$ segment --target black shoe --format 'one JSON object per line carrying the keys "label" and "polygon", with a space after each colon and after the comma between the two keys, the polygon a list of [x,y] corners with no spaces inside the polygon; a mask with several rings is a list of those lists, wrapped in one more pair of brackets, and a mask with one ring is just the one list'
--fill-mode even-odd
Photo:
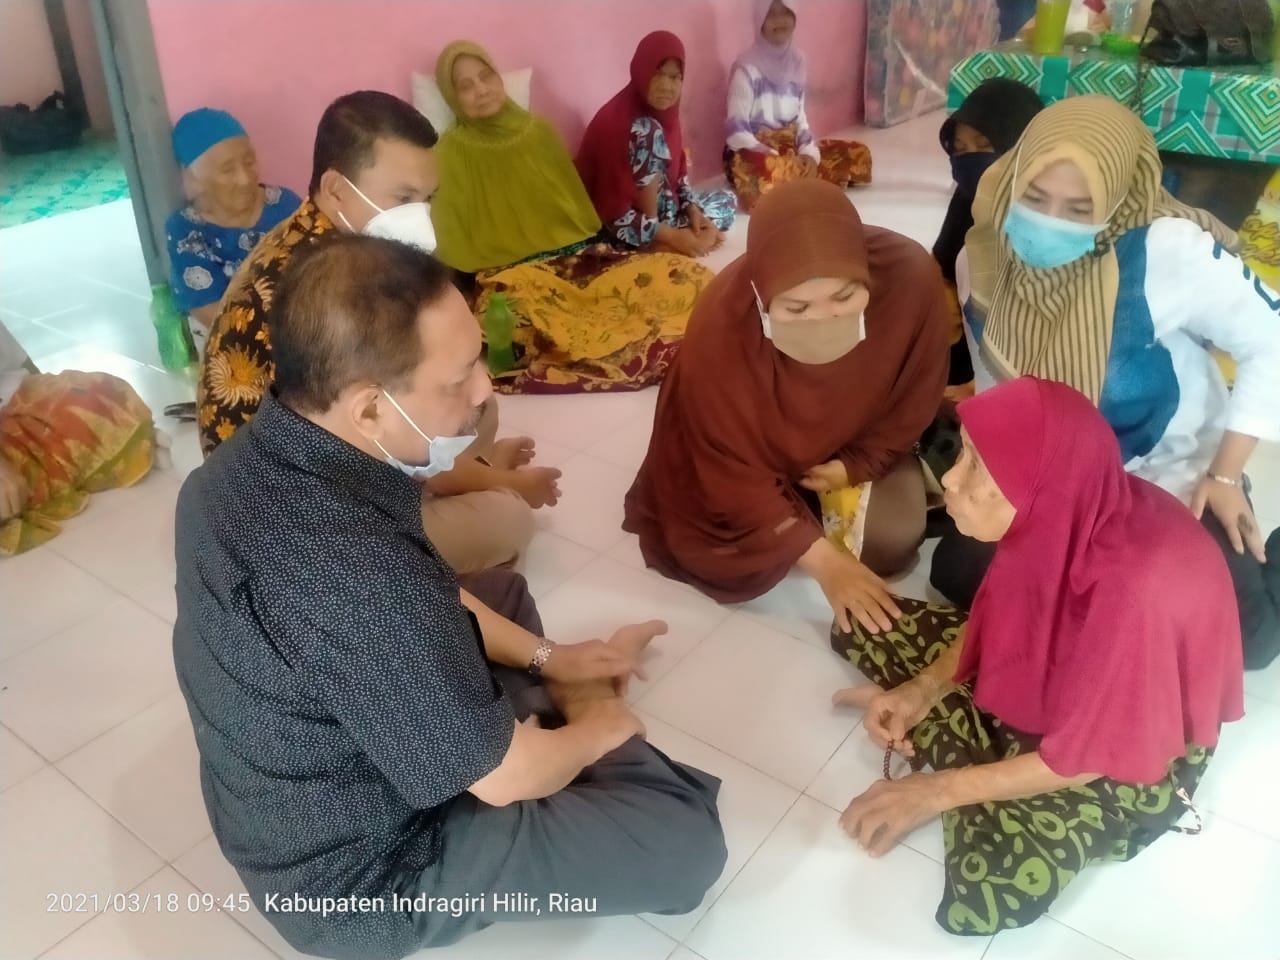
{"label": "black shoe", "polygon": [[176,419],[182,422],[194,422],[197,418],[196,402],[183,402],[169,405],[164,410],[164,416],[171,418]]}

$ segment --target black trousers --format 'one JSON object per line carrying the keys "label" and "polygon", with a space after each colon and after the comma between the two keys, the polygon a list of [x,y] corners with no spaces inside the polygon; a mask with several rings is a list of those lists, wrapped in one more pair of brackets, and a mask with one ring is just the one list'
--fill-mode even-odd
{"label": "black trousers", "polygon": [[[1225,530],[1213,514],[1206,509],[1203,525],[1223,551],[1235,589],[1242,629],[1244,667],[1250,670],[1266,668],[1280,653],[1280,529],[1273,531],[1266,543],[1267,564],[1260,564],[1251,554],[1238,555],[1232,546]],[[951,603],[966,610],[970,608],[982,579],[994,555],[995,544],[979,542],[961,534],[950,523],[935,551],[930,574],[930,584]]]}
{"label": "black trousers", "polygon": [[[637,736],[585,769],[568,787],[546,798],[493,808],[467,793],[452,801],[443,823],[441,858],[416,876],[406,877],[399,893],[424,903],[412,918],[421,947],[446,946],[495,923],[651,913],[676,914],[693,911],[724,868],[727,853],[716,804],[719,779],[669,758]],[[493,610],[541,636],[542,624],[523,577],[506,569],[461,576],[461,585]],[[540,684],[523,672],[499,666],[495,668],[519,719],[553,709]]]}

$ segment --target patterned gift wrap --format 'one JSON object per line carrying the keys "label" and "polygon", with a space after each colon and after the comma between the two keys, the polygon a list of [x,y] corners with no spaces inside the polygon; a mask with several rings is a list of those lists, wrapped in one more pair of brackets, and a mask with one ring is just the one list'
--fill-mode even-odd
{"label": "patterned gift wrap", "polygon": [[1030,53],[1024,43],[1014,41],[976,54],[958,64],[952,74],[947,109],[954,111],[982,81],[995,77],[1012,78],[1037,89],[1047,104],[1079,95],[1102,94],[1134,107],[1154,134],[1161,150],[1221,159],[1280,164],[1280,79],[1274,66],[1239,68],[1167,68],[1093,49],[1043,57]]}

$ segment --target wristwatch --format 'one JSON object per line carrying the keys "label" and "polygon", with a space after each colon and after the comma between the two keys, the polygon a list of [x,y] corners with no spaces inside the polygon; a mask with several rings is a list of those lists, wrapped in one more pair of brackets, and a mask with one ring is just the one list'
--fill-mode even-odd
{"label": "wristwatch", "polygon": [[535,677],[540,677],[544,667],[548,661],[556,645],[553,641],[545,637],[540,639],[539,643],[527,668],[529,674]]}

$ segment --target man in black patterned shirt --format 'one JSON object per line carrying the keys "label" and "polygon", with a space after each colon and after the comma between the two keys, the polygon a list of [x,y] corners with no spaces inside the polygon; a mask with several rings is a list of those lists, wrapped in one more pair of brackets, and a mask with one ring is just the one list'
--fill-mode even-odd
{"label": "man in black patterned shirt", "polygon": [[694,909],[723,867],[725,852],[716,806],[718,780],[668,759],[643,741],[643,727],[620,695],[646,643],[665,628],[659,621],[623,628],[610,640],[558,646],[545,639],[522,577],[496,570],[459,581],[423,533],[418,480],[448,466],[490,392],[477,326],[441,264],[404,244],[367,237],[343,237],[299,257],[285,274],[271,311],[277,380],[257,414],[184,484],[177,511],[178,614],[174,634],[175,662],[200,749],[202,786],[215,836],[260,909],[296,949],[332,957],[401,957],[423,946],[442,946],[495,922],[585,914],[679,913]]}

